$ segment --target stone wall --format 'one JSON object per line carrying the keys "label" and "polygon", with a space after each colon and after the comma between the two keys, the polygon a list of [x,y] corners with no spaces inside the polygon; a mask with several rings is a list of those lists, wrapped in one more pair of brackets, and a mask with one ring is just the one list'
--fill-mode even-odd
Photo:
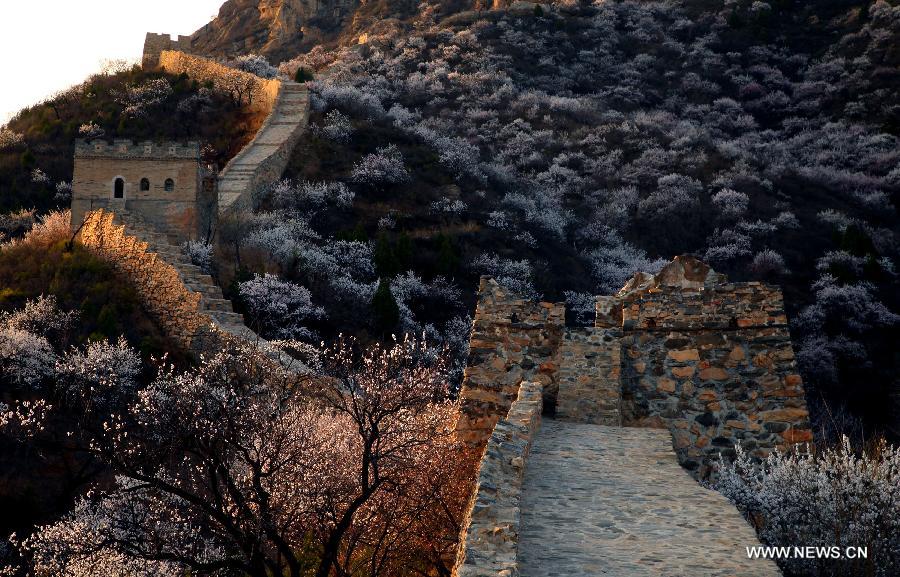
{"label": "stone wall", "polygon": [[142,61],[142,66],[146,69],[156,68],[159,64],[160,57],[163,51],[178,51],[186,53],[191,53],[192,49],[192,40],[190,36],[179,35],[174,39],[168,34],[147,33],[145,39]]}
{"label": "stone wall", "polygon": [[621,425],[621,376],[622,332],[617,329],[595,328],[567,329],[560,349],[559,372],[559,388],[556,410],[557,418],[611,426]]}
{"label": "stone wall", "polygon": [[563,303],[539,303],[524,299],[500,286],[492,279],[483,276],[480,284],[478,301],[470,344],[470,355],[461,391],[461,415],[457,430],[461,438],[471,446],[480,449],[487,441],[497,422],[508,412],[513,400],[517,397],[520,382],[535,381],[542,385],[546,404],[553,408],[556,404],[558,366],[557,356],[565,325],[565,308]]}
{"label": "stone wall", "polygon": [[124,227],[114,224],[115,214],[102,210],[95,210],[86,214],[79,235],[80,242],[93,252],[114,265],[116,269],[129,278],[147,308],[166,333],[188,351],[203,352],[207,345],[206,341],[212,332],[210,320],[200,312],[200,294],[188,290],[176,269],[157,254],[148,251],[147,243],[125,233]]}
{"label": "stone wall", "polygon": [[487,278],[483,278],[473,328],[470,359],[461,392],[463,413],[459,426],[461,437],[476,445],[485,441],[494,423],[506,412],[521,380],[532,379],[545,383],[545,411],[563,419],[592,423],[669,429],[679,461],[697,478],[707,478],[718,455],[731,456],[738,444],[757,457],[763,458],[775,448],[813,440],[801,378],[796,366],[780,288],[756,282],[733,283],[690,255],[676,258],[657,275],[638,273],[618,294],[598,297],[595,328],[563,328],[563,305],[524,301]]}
{"label": "stone wall", "polygon": [[297,373],[310,373],[309,368],[262,338],[245,325],[242,315],[232,311],[230,301],[224,299],[220,290],[209,275],[202,274],[197,266],[189,263],[179,248],[169,244],[161,234],[152,231],[152,226],[133,214],[96,210],[88,213],[77,239],[87,248],[111,264],[134,284],[143,304],[154,317],[167,336],[178,342],[181,347],[197,357],[217,352],[237,340],[251,343],[273,361],[273,368],[290,370]]}
{"label": "stone wall", "polygon": [[520,504],[527,459],[534,437],[539,429],[543,400],[543,386],[536,382],[522,382],[505,418],[496,424],[488,440],[481,460],[475,492],[464,521],[457,562],[453,573],[454,577],[484,577],[501,575],[518,576],[517,564],[521,514]]}
{"label": "stone wall", "polygon": [[[78,140],[75,145],[72,208],[72,227],[77,230],[88,211],[99,209],[135,212],[164,232],[180,240],[197,237],[200,229],[208,228],[209,220],[214,212],[215,191],[204,194],[201,184],[200,149],[198,143],[158,143],[148,142],[136,143],[126,140],[117,140],[111,143],[99,140],[89,141]],[[119,178],[124,181],[124,197],[120,199],[114,197],[115,180]],[[149,190],[141,190],[141,182],[144,178],[148,181]],[[166,180],[172,180],[173,190],[165,190]]]}
{"label": "stone wall", "polygon": [[281,81],[274,79],[264,79],[252,74],[235,69],[206,58],[175,50],[163,50],[158,58],[158,67],[171,74],[185,74],[200,82],[210,82],[219,90],[231,94],[234,100],[243,104],[249,111],[269,116],[275,106],[281,89]]}
{"label": "stone wall", "polygon": [[762,459],[774,448],[813,440],[802,384],[796,365],[781,294],[777,287],[756,282],[731,283],[698,261],[680,257],[645,286],[633,287],[617,296],[621,309],[624,334],[622,344],[627,360],[622,381],[624,423],[634,426],[666,427],[672,431],[674,447],[682,464],[701,478],[709,475],[711,463],[720,452],[731,457],[737,444]]}
{"label": "stone wall", "polygon": [[219,214],[224,216],[254,209],[259,191],[267,190],[281,179],[295,147],[305,132],[308,123],[309,107],[308,91],[298,83],[288,82],[281,85],[273,109],[254,137],[226,166],[221,172],[219,202]]}

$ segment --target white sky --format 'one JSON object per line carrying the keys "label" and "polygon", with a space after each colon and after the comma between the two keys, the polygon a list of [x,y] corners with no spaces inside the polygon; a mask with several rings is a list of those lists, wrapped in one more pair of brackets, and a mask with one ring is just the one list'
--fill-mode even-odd
{"label": "white sky", "polygon": [[103,59],[137,59],[141,56],[145,32],[189,34],[208,22],[218,12],[223,0],[0,0],[0,126],[21,108],[35,103],[53,92],[81,82],[91,73],[97,71]]}

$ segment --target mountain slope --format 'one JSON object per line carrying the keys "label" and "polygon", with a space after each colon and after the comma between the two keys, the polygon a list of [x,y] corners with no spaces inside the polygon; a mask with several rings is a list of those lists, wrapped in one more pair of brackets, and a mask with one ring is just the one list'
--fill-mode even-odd
{"label": "mountain slope", "polygon": [[[835,413],[882,430],[899,422],[889,407],[900,391],[898,358],[890,343],[898,338],[897,241],[900,174],[893,39],[900,33],[900,9],[887,3],[718,3],[692,2],[606,2],[550,10],[465,13],[441,21],[423,11],[414,30],[392,29],[361,47],[313,51],[283,65],[285,71],[329,65],[328,79],[314,84],[314,131],[288,173],[298,183],[275,192],[245,238],[260,267],[306,287],[330,315],[322,331],[426,331],[451,342],[469,307],[477,274],[492,274],[526,295],[568,300],[575,322],[589,322],[588,295],[615,291],[634,270],[653,268],[676,253],[694,252],[737,280],[765,279],[783,284],[801,364],[813,404],[827,403],[818,426],[833,431]],[[387,294],[387,285],[399,308],[388,327],[373,295]],[[353,207],[331,205],[317,190],[346,190],[354,195]]]}

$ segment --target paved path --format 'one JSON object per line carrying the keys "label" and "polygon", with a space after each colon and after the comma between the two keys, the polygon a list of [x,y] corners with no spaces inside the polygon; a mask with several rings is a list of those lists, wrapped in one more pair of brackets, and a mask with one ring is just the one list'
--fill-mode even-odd
{"label": "paved path", "polygon": [[522,503],[522,526],[518,555],[521,577],[577,577],[599,576],[632,577],[773,577],[781,575],[773,562],[747,559],[745,547],[759,544],[754,531],[724,496],[700,486],[677,462],[668,431],[605,426],[546,420],[539,432],[528,461]]}
{"label": "paved path", "polygon": [[218,183],[220,213],[228,211],[234,207],[249,208],[246,204],[250,201],[256,189],[271,185],[279,180],[287,165],[292,151],[308,123],[309,103],[308,92],[305,85],[286,81],[282,85],[282,92],[275,107],[253,140],[238,153],[221,172]]}

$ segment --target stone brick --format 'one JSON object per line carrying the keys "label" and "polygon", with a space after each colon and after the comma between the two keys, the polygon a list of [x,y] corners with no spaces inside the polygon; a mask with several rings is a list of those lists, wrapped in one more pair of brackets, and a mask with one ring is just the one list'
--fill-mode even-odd
{"label": "stone brick", "polygon": [[668,352],[668,357],[677,362],[700,361],[699,353],[697,349],[689,349],[687,350],[673,350]]}
{"label": "stone brick", "polygon": [[765,422],[782,422],[789,423],[809,418],[808,412],[806,408],[781,408],[772,410],[760,412],[758,417]]}
{"label": "stone brick", "polygon": [[791,428],[781,433],[782,438],[788,443],[792,444],[809,442],[813,442],[813,433],[808,429],[797,429]]}
{"label": "stone brick", "polygon": [[665,377],[658,380],[657,389],[660,391],[668,393],[674,393],[676,389],[676,381]]}
{"label": "stone brick", "polygon": [[673,367],[670,372],[675,376],[679,378],[688,378],[693,376],[695,372],[695,367],[691,366],[687,366],[683,367]]}
{"label": "stone brick", "polygon": [[[474,343],[484,343],[518,369],[516,379],[546,378],[545,398],[561,419],[588,420],[618,416],[624,426],[664,428],[679,432],[677,457],[696,477],[707,475],[720,452],[732,452],[735,445],[750,442],[760,450],[811,436],[801,381],[798,376],[779,288],[765,283],[729,283],[726,278],[691,257],[678,257],[658,275],[636,274],[617,295],[598,297],[596,326],[591,330],[563,328],[563,306],[553,303],[536,304],[525,301],[487,279],[482,279],[472,338]],[[463,394],[463,412],[482,424],[491,424],[488,415],[503,415],[516,391],[516,383],[473,354],[462,389],[482,387],[502,394],[499,401],[467,407]],[[558,370],[535,374],[536,368],[556,363]],[[491,432],[483,427],[475,437],[486,439]],[[694,439],[685,445],[684,434]],[[513,346],[522,350],[512,357]]]}

